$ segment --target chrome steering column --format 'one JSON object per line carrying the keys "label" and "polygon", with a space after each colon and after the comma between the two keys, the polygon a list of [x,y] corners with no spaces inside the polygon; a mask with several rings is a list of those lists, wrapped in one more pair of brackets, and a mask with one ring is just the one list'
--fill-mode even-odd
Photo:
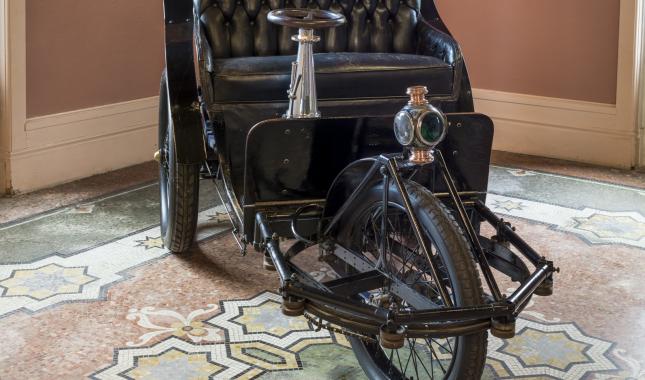
{"label": "chrome steering column", "polygon": [[320,37],[314,34],[315,29],[335,27],[341,25],[346,21],[344,16],[330,11],[303,9],[283,9],[270,12],[267,19],[271,22],[283,26],[300,28],[298,34],[293,36],[292,40],[298,42],[297,60],[292,63],[291,83],[288,92],[289,106],[284,118],[317,118],[321,116],[318,110],[313,51],[313,44],[320,42]]}

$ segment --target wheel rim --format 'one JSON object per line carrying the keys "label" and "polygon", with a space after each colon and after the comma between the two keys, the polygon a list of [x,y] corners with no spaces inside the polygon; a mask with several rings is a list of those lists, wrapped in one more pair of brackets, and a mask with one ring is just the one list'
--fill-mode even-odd
{"label": "wheel rim", "polygon": [[162,78],[161,94],[160,98],[159,137],[159,151],[160,155],[159,168],[160,192],[160,204],[161,236],[165,237],[169,223],[170,211],[170,203],[169,199],[171,195],[171,165],[173,165],[172,158],[172,154],[171,139],[172,133],[171,116],[169,110],[165,78]]}
{"label": "wheel rim", "polygon": [[168,134],[166,134],[163,145],[160,148],[160,198],[161,220],[161,230],[162,236],[165,236],[166,230],[168,225],[169,209],[170,181],[170,164],[168,156]]}
{"label": "wheel rim", "polygon": [[[420,246],[413,232],[408,215],[400,205],[391,202],[387,210],[386,240],[382,239],[383,206],[377,203],[359,219],[366,221],[359,227],[361,240],[358,244],[358,250],[381,271],[405,283],[439,305],[443,305],[435,280],[428,273],[429,265],[426,258],[420,251]],[[376,342],[367,350],[374,363],[391,379],[441,379],[449,377],[455,362],[460,338],[406,338],[404,347],[397,350],[383,348]],[[378,292],[388,293],[395,307],[402,311],[413,310],[413,306],[384,289],[368,292],[361,295],[364,302],[374,304],[377,297],[380,303],[383,295]],[[437,255],[439,270],[454,302],[455,298],[447,271],[435,244],[431,242],[432,256]]]}

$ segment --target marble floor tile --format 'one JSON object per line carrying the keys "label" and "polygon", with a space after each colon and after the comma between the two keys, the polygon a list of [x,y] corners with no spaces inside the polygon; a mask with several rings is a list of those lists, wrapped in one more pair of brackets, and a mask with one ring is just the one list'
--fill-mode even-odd
{"label": "marble floor tile", "polygon": [[[197,244],[185,255],[171,255],[164,249],[157,224],[158,200],[156,186],[145,185],[43,211],[0,225],[0,326],[3,342],[0,346],[0,379],[181,379],[185,378],[246,379],[361,379],[365,377],[344,335],[316,328],[305,318],[285,318],[280,314],[277,275],[262,269],[262,256],[252,251],[243,257],[229,232],[228,218],[206,183],[203,187]],[[641,187],[608,182],[606,172],[589,180],[528,168],[494,166],[491,170],[488,206],[514,225],[531,246],[562,268],[555,278],[555,294],[550,297],[534,297],[517,322],[517,336],[509,341],[490,337],[484,379],[645,379],[645,279],[645,197]],[[329,276],[329,268],[317,263],[311,266],[311,276],[318,278]],[[499,278],[504,292],[511,293],[518,284]],[[483,233],[491,236],[493,229],[484,226]]]}

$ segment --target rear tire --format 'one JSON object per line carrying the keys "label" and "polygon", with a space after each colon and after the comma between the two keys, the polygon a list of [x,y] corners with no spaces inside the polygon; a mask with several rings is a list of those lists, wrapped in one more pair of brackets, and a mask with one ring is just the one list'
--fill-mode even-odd
{"label": "rear tire", "polygon": [[[378,343],[368,343],[356,338],[350,338],[355,355],[368,377],[372,379],[431,379],[472,380],[481,378],[485,362],[487,346],[487,331],[466,336],[455,337],[447,344],[440,339],[432,339],[417,343],[417,339],[407,339],[406,347],[398,350],[383,349]],[[459,226],[443,204],[426,189],[415,182],[407,181],[406,185],[412,205],[424,232],[432,243],[433,252],[440,260],[442,273],[446,276],[451,297],[455,306],[475,306],[483,303],[483,291],[468,244]],[[339,224],[337,241],[355,252],[362,252],[376,262],[379,255],[364,226],[374,226],[375,215],[381,215],[383,186],[379,185],[365,192],[363,197],[355,201],[356,207]],[[398,239],[411,249],[417,240],[411,241],[413,233],[409,232],[405,222],[408,217],[405,211],[400,194],[391,186],[389,195],[388,220],[393,229],[387,233],[393,235],[393,240]],[[412,353],[418,345],[419,352],[428,351],[428,347],[444,342],[442,346],[451,346],[450,362],[438,356],[433,364],[433,354],[419,355],[417,362],[425,358],[427,370],[419,363],[414,363],[415,370],[408,359],[408,365],[399,366],[396,362],[397,358],[417,355]],[[406,276],[394,274],[399,280],[407,282],[411,272],[422,273],[416,262],[410,268]],[[334,268],[343,276],[351,274],[352,268],[341,265]],[[444,371],[437,370],[439,360],[445,367]],[[389,250],[385,257],[393,257]],[[374,235],[381,234],[377,230]]]}
{"label": "rear tire", "polygon": [[160,190],[161,222],[161,233],[165,247],[176,254],[182,253],[189,249],[194,240],[197,224],[200,170],[200,166],[195,164],[181,164],[177,162],[175,133],[169,109],[167,78],[166,72],[164,72],[161,80],[159,116]]}

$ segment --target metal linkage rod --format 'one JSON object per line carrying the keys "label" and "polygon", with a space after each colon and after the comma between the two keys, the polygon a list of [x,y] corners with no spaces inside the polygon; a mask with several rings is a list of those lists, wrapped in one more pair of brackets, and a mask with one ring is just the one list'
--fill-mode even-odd
{"label": "metal linkage rod", "polygon": [[266,218],[263,213],[256,213],[256,223],[260,231],[262,239],[266,245],[266,249],[270,256],[280,277],[283,286],[290,281],[292,273],[279,247],[279,240],[272,235]]}
{"label": "metal linkage rod", "polygon": [[503,223],[500,218],[495,215],[485,204],[478,200],[475,203],[475,207],[478,213],[494,227],[501,228],[503,236],[525,256],[531,263],[537,267],[544,259],[531,247],[509,226]]}
{"label": "metal linkage rod", "polygon": [[466,211],[457,189],[453,178],[450,173],[445,160],[441,151],[437,149],[436,154],[441,169],[444,181],[447,186],[453,202],[457,210],[460,219],[466,231],[467,237],[474,251],[485,279],[495,301],[502,301],[502,295],[496,282],[484,251],[479,240],[478,235],[469,219]]}
{"label": "metal linkage rod", "polygon": [[[409,195],[398,173],[396,161],[393,157],[382,156],[378,159],[386,163],[391,178],[394,182],[401,196],[405,208],[408,212],[411,224],[416,237],[420,244],[423,251],[426,255],[430,268],[431,275],[436,281],[437,287],[446,307],[452,307],[453,303],[438,270],[438,266],[431,252],[430,246],[427,241],[426,236],[422,229],[410,200]],[[388,189],[383,190],[388,192]]]}
{"label": "metal linkage rod", "polygon": [[323,236],[328,236],[331,231],[339,221],[344,215],[352,204],[358,197],[372,178],[373,178],[377,171],[379,167],[378,163],[375,159],[374,162],[359,184],[356,188],[347,199],[336,213],[333,218],[331,222],[326,226],[324,231]]}
{"label": "metal linkage rod", "polygon": [[515,314],[519,314],[522,310],[530,297],[536,290],[554,271],[552,265],[548,264],[544,264],[535,271],[508,299],[509,302],[515,305]]}
{"label": "metal linkage rod", "polygon": [[352,312],[369,319],[375,320],[381,323],[385,323],[388,319],[390,313],[387,309],[375,307],[364,303],[351,300],[347,298],[338,296],[332,293],[327,292],[299,283],[289,283],[284,289],[288,294],[303,298],[311,302],[324,304],[333,306],[343,310]]}
{"label": "metal linkage rod", "polygon": [[381,252],[378,261],[376,265],[377,269],[388,270],[388,259],[386,256],[386,252],[389,246],[388,241],[388,219],[389,197],[390,177],[388,171],[383,167],[382,169],[383,185],[382,204],[381,227],[381,240],[380,244]]}
{"label": "metal linkage rod", "polygon": [[511,316],[515,309],[515,305],[504,302],[492,304],[468,307],[459,307],[447,309],[419,310],[397,313],[394,317],[394,322],[402,324],[415,323],[430,323],[437,322],[458,321],[487,319],[505,316]]}

